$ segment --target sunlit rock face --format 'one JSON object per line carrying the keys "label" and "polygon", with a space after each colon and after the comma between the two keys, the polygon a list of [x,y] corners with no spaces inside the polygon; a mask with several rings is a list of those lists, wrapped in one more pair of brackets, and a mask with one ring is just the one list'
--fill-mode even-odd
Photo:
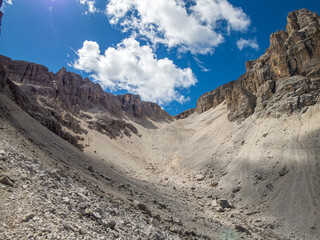
{"label": "sunlit rock face", "polygon": [[[93,129],[105,134],[113,139],[125,136],[138,135],[138,131],[130,121],[140,123],[151,120],[158,121],[171,121],[174,119],[158,105],[154,103],[141,101],[140,96],[128,94],[116,96],[110,93],[104,92],[101,86],[75,73],[66,71],[65,67],[56,73],[52,73],[45,66],[25,61],[15,61],[7,57],[0,55],[0,91],[10,97],[24,110],[49,129],[78,148],[83,149],[83,146],[79,143],[87,131],[83,128],[83,124],[87,125],[89,129]],[[78,119],[84,119],[85,123],[82,122]]]}
{"label": "sunlit rock face", "polygon": [[[261,112],[262,109],[266,109],[269,115],[278,110],[278,114],[285,113],[291,114],[296,111],[302,111],[306,107],[314,104],[319,100],[317,96],[319,90],[320,62],[320,18],[317,13],[304,9],[288,13],[286,31],[281,30],[272,34],[270,38],[270,46],[264,55],[257,59],[246,63],[246,73],[237,80],[226,84],[210,92],[204,94],[198,99],[196,111],[201,113],[215,107],[224,101],[226,101],[229,111],[228,119],[232,121],[241,121],[256,112]],[[282,99],[285,106],[276,103],[280,96],[284,96]],[[273,99],[272,110],[270,104],[266,104],[266,99]],[[310,97],[314,101],[309,101]],[[290,100],[286,99],[288,96]]]}

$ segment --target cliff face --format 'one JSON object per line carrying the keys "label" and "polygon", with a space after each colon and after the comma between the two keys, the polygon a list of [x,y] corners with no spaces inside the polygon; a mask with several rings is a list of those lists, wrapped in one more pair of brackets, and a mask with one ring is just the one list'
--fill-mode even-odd
{"label": "cliff face", "polygon": [[4,56],[0,56],[0,92],[9,96],[23,109],[49,129],[71,143],[79,148],[83,147],[79,143],[82,139],[81,135],[87,132],[81,123],[81,119],[85,121],[89,129],[94,129],[113,138],[138,134],[138,130],[131,124],[127,122],[123,119],[128,118],[139,123],[149,119],[157,121],[171,121],[172,117],[160,108],[157,104],[141,101],[139,96],[130,95],[118,96],[104,92],[100,85],[92,82],[88,78],[83,79],[80,75],[67,71],[64,67],[57,74],[52,73],[44,66],[33,63],[22,61],[14,61]]}
{"label": "cliff face", "polygon": [[[256,60],[246,62],[246,73],[237,80],[226,84],[210,92],[204,94],[198,99],[197,103],[196,112],[201,113],[215,107],[225,100],[229,111],[228,118],[232,121],[241,121],[256,112],[260,115],[272,115],[277,116],[283,114],[291,114],[296,111],[304,111],[305,107],[312,105],[319,101],[318,95],[320,87],[319,79],[320,73],[320,18],[317,14],[305,9],[301,9],[288,14],[287,21],[286,31],[279,31],[271,35],[270,42],[270,46],[266,53]],[[273,101],[271,105],[268,100]],[[277,102],[281,97],[281,101]]]}
{"label": "cliff face", "polygon": [[155,121],[172,121],[173,119],[171,115],[166,112],[162,110],[160,106],[154,103],[141,101],[141,99],[139,95],[126,94],[127,95],[120,95],[116,96],[118,100],[119,100],[121,105],[121,109],[129,115],[130,117],[139,121],[139,120],[148,118]]}
{"label": "cliff face", "polygon": [[194,108],[190,109],[189,109],[175,116],[176,119],[182,119],[186,118],[195,112],[197,110]]}

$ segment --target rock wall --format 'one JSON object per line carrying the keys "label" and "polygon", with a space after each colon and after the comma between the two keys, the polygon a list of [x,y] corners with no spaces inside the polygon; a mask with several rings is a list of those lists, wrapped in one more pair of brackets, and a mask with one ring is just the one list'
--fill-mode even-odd
{"label": "rock wall", "polygon": [[196,112],[196,109],[194,108],[190,109],[189,109],[175,116],[176,119],[182,119],[186,118],[191,115],[195,112]]}
{"label": "rock wall", "polygon": [[[0,91],[9,96],[23,109],[49,129],[82,150],[83,147],[78,142],[87,131],[81,127],[80,122],[75,118],[85,119],[90,129],[94,129],[113,138],[121,137],[125,135],[129,137],[133,134],[138,134],[138,130],[131,124],[127,122],[123,119],[128,118],[139,123],[149,119],[156,121],[170,121],[174,119],[156,104],[142,101],[139,96],[129,94],[117,96],[104,92],[100,85],[92,82],[87,78],[83,79],[80,75],[67,71],[63,68],[55,74],[51,72],[44,66],[33,63],[22,61],[14,61],[7,57],[0,55]],[[84,116],[84,112],[88,112],[95,115],[94,120],[92,117]],[[68,128],[70,131],[63,130]]]}
{"label": "rock wall", "polygon": [[[278,31],[270,36],[270,46],[266,53],[256,60],[246,62],[246,73],[237,80],[226,84],[210,92],[204,94],[198,99],[197,103],[196,112],[201,113],[215,107],[225,101],[230,112],[228,116],[229,120],[234,121],[241,121],[253,114],[256,110],[261,111],[265,107],[270,107],[264,102],[274,94],[287,96],[280,86],[285,85],[289,86],[291,81],[302,88],[295,94],[295,98],[287,99],[281,99],[291,105],[289,112],[282,107],[275,109],[276,105],[273,105],[273,110],[277,110],[279,114],[297,111],[301,111],[305,107],[316,103],[319,89],[320,63],[320,18],[317,13],[314,13],[306,9],[301,9],[288,14],[287,21],[286,31]],[[306,83],[312,81],[314,86],[310,89]],[[316,101],[309,101],[301,100],[312,97]],[[296,104],[290,101],[296,98]],[[298,78],[290,78],[294,76],[301,76]],[[279,83],[283,81],[287,83]]]}
{"label": "rock wall", "polygon": [[139,95],[126,94],[127,95],[120,95],[116,96],[119,101],[120,101],[121,105],[121,109],[134,119],[138,120],[149,119],[156,121],[172,121],[173,119],[171,115],[166,112],[162,110],[160,106],[154,103],[141,101],[141,99]]}

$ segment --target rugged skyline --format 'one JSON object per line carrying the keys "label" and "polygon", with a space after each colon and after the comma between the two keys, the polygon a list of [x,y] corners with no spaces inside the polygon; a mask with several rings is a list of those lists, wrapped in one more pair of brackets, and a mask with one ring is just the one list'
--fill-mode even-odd
{"label": "rugged skyline", "polygon": [[203,94],[198,100],[196,109],[191,109],[174,118],[154,103],[141,101],[140,96],[129,94],[115,96],[102,90],[100,85],[64,68],[55,73],[50,72],[45,66],[26,61],[17,61],[1,55],[0,60],[0,194],[3,198],[3,206],[0,211],[0,239],[36,238],[83,239],[204,239],[318,239],[320,234],[320,215],[318,209],[320,202],[320,94],[320,18],[317,13],[306,9],[300,9],[287,14],[286,31],[275,31],[269,39],[270,45],[266,52],[257,59],[247,62],[245,74],[235,80]]}
{"label": "rugged skyline", "polygon": [[[155,4],[149,1],[123,1],[119,2],[98,0],[42,1],[33,0],[28,2],[6,0],[4,4],[5,15],[3,33],[0,38],[0,53],[13,59],[30,61],[45,65],[50,71],[57,72],[63,65],[70,71],[75,71],[85,77],[94,74],[89,79],[99,81],[107,92],[122,94],[128,91],[140,95],[143,100],[156,102],[173,115],[194,107],[199,96],[225,83],[236,79],[245,72],[245,61],[259,57],[269,46],[269,35],[276,30],[284,29],[286,20],[285,15],[290,11],[300,8],[308,8],[313,11],[318,11],[318,4],[313,1],[290,1],[290,5],[283,2],[275,9],[272,2],[259,5],[245,1],[185,1],[178,1],[168,0]],[[139,15],[133,14],[127,9],[134,9]]]}

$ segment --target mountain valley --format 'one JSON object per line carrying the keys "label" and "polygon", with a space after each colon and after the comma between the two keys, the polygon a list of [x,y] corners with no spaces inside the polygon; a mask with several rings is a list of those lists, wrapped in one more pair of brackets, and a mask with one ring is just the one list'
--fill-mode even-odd
{"label": "mountain valley", "polygon": [[320,239],[320,233],[320,17],[306,8],[289,13],[286,31],[279,31],[271,35],[269,48],[260,58],[246,63],[246,72],[239,79],[204,94],[198,99],[197,106],[173,117],[155,103],[143,102],[139,96],[130,94],[116,96],[105,92],[100,85],[64,69],[52,74],[45,66],[0,56],[0,182],[0,193],[3,203],[0,209],[0,239],[231,239]]}

